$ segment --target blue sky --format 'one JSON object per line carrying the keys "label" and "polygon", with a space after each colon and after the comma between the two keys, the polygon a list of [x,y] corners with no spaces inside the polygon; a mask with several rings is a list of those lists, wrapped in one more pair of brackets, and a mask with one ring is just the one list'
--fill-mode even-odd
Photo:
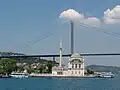
{"label": "blue sky", "polygon": [[[61,20],[59,18],[60,13],[63,11],[71,8],[76,10],[78,12],[82,13],[99,18],[102,18],[104,15],[104,11],[105,11],[109,8],[111,9],[116,6],[120,4],[120,0],[1,0],[0,3],[0,39],[1,43],[0,47],[0,51],[5,51],[20,52],[28,54],[50,54],[59,53],[59,41],[61,35],[63,39],[63,43],[64,53],[69,53],[70,51],[69,47],[70,39],[69,40],[70,34],[70,25],[65,23],[63,24]],[[91,29],[81,28],[82,27],[76,25],[75,30],[75,50],[76,52],[85,53],[99,53],[116,52],[120,52],[120,47],[119,49],[120,43],[120,38],[104,34]],[[98,64],[115,65],[119,65],[120,67],[120,57],[110,57],[106,59],[106,57],[96,58],[92,57],[85,57],[87,65],[88,64]],[[36,39],[34,38],[45,36],[43,35],[49,32],[53,33],[52,34],[52,35],[34,44],[32,44],[25,48],[24,47],[29,41],[34,40]],[[103,28],[109,31],[113,31],[119,33],[120,33],[119,29],[119,25],[107,25]]]}

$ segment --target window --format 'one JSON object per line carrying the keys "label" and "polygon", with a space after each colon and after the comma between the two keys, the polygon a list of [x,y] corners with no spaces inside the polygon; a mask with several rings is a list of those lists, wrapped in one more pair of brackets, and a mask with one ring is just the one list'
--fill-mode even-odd
{"label": "window", "polygon": [[81,64],[79,64],[79,68],[81,68]]}
{"label": "window", "polygon": [[64,73],[62,72],[57,72],[58,75],[62,75]]}
{"label": "window", "polygon": [[77,68],[77,64],[75,64],[75,68]]}
{"label": "window", "polygon": [[75,71],[75,74],[77,74],[77,71]]}
{"label": "window", "polygon": [[83,70],[83,68],[80,69]]}

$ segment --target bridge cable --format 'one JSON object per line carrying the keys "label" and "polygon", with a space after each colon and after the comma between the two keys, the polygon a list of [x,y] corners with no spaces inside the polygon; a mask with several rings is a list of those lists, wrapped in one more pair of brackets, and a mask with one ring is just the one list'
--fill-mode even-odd
{"label": "bridge cable", "polygon": [[112,32],[106,32],[104,29],[92,26],[89,25],[84,23],[79,22],[75,22],[75,23],[80,25],[81,27],[88,28],[92,28],[96,30],[97,31],[102,32],[109,35],[116,36],[120,36],[120,33]]}
{"label": "bridge cable", "polygon": [[[38,37],[34,40],[29,41],[28,44],[25,45],[24,48],[28,47],[30,45],[42,40],[45,38],[47,38],[53,34],[53,32],[47,32],[47,33],[42,36],[43,37],[40,36]],[[56,29],[54,32],[57,31]],[[65,22],[64,24],[66,24]]]}
{"label": "bridge cable", "polygon": [[35,39],[37,40],[33,40],[29,42],[28,43],[28,44],[23,47],[25,48],[31,44],[33,44],[45,38],[49,38],[47,37],[53,34],[52,33],[48,33],[42,37],[39,37]]}
{"label": "bridge cable", "polygon": [[[28,42],[28,44],[34,42],[34,40],[32,40]],[[40,38],[42,37],[40,36],[38,37],[36,37],[35,40],[39,39]],[[49,34],[47,33],[43,35]],[[26,45],[25,44],[25,46],[26,46]]]}

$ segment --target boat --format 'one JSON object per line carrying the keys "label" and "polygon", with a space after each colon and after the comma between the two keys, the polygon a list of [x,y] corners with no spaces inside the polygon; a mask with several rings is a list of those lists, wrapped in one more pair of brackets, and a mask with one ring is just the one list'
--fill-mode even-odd
{"label": "boat", "polygon": [[110,72],[106,72],[96,75],[96,77],[103,78],[114,78],[114,74]]}
{"label": "boat", "polygon": [[113,78],[114,76],[114,74],[110,72],[102,74],[102,76],[108,78],[106,77],[110,78]]}
{"label": "boat", "polygon": [[9,78],[12,77],[6,74],[0,74],[0,78]]}
{"label": "boat", "polygon": [[30,76],[26,73],[16,73],[14,72],[10,74],[11,77],[16,78],[26,78]]}

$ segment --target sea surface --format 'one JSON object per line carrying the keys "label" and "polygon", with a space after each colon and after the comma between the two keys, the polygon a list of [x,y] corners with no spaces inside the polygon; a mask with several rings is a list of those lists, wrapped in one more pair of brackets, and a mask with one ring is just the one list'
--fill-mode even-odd
{"label": "sea surface", "polygon": [[4,79],[0,79],[0,90],[120,90],[120,75],[118,75],[114,78],[78,78],[80,79],[76,78],[28,78],[16,79],[12,78]]}

